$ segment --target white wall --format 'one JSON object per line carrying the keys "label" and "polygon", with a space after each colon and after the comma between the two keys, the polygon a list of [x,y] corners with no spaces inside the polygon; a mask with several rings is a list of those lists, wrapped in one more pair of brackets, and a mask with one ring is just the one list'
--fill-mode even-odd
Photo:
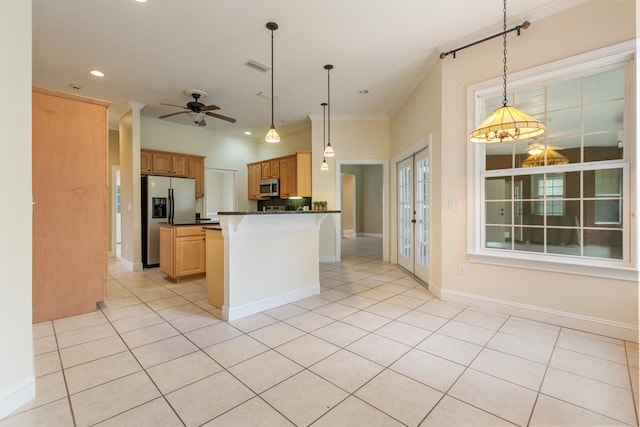
{"label": "white wall", "polygon": [[293,154],[297,151],[302,150],[311,150],[311,122],[306,120],[301,129],[293,130],[287,132],[283,130],[280,135],[281,139],[280,143],[275,144],[271,143],[266,143],[263,138],[257,139],[258,155],[258,160],[262,160]]}
{"label": "white wall", "polygon": [[253,138],[247,138],[228,135],[194,126],[183,125],[157,119],[141,117],[141,148],[184,153],[205,156],[205,168],[237,171],[238,210],[243,211],[256,210],[255,202],[248,201],[247,188],[247,163],[258,160],[257,140]]}
{"label": "white wall", "polygon": [[2,74],[0,81],[0,118],[2,122],[3,136],[2,148],[4,164],[0,171],[0,179],[9,185],[3,185],[3,206],[0,210],[0,222],[3,228],[0,243],[0,330],[0,419],[33,397],[35,393],[32,318],[32,203],[31,180],[31,80],[32,38],[31,2],[22,0],[3,0],[0,4],[0,55],[3,59]]}
{"label": "white wall", "polygon": [[[440,257],[433,262],[437,288],[441,288],[443,299],[461,300],[493,306],[491,302],[505,302],[507,308],[570,325],[589,326],[606,333],[631,332],[638,326],[637,283],[592,277],[580,276],[467,262],[466,252],[467,230],[466,190],[467,180],[467,86],[501,75],[502,39],[495,39],[460,52],[455,59],[448,57],[433,69],[409,100],[392,119],[391,131],[394,150],[409,146],[420,136],[433,130],[433,218],[434,230],[439,230],[442,236],[434,236],[434,251]],[[519,37],[509,37],[508,62],[510,72],[516,71],[635,38],[634,2],[595,0],[553,16],[533,22],[530,28]],[[441,108],[441,124],[424,122],[438,101]],[[448,200],[461,201],[461,210],[448,210]],[[466,275],[457,275],[459,264],[467,265]],[[432,84],[440,80],[441,90]]]}
{"label": "white wall", "polygon": [[[335,157],[326,159],[329,166],[329,171],[319,171],[323,160],[323,118],[312,116],[312,192],[314,200],[326,200],[328,204],[328,210],[340,209],[337,188],[340,174],[336,169],[336,163],[344,162],[349,163],[350,158],[356,161],[352,163],[372,164],[377,160],[386,166],[390,151],[389,130],[389,119],[377,117],[371,118],[349,118],[331,117],[331,143],[336,153]],[[320,260],[325,261],[335,261],[339,254],[340,223],[339,218],[331,217],[322,223],[320,233]],[[388,234],[388,214],[383,224],[383,233]],[[383,211],[389,211],[387,200],[383,199]],[[388,190],[383,183],[383,195]],[[359,161],[366,158],[366,162]]]}

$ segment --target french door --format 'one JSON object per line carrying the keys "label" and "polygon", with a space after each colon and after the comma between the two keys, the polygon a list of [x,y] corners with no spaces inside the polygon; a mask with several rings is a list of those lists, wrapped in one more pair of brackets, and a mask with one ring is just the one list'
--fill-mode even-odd
{"label": "french door", "polygon": [[430,165],[427,147],[406,159],[397,163],[397,187],[398,259],[399,265],[423,281],[429,284],[430,252],[430,236],[429,232],[430,220]]}

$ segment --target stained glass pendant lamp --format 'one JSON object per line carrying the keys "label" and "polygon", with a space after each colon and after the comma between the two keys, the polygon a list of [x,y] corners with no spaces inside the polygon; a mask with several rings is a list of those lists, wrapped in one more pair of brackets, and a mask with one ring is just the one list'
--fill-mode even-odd
{"label": "stained glass pendant lamp", "polygon": [[469,135],[471,141],[481,143],[496,143],[527,139],[541,135],[546,132],[546,125],[513,107],[507,105],[507,23],[506,0],[504,0],[503,17],[503,105],[492,114],[473,131]]}

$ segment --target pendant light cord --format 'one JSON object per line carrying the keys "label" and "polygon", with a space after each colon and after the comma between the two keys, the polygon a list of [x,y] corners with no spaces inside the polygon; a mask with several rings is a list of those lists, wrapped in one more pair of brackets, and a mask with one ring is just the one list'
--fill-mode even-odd
{"label": "pendant light cord", "polygon": [[271,126],[274,127],[274,31],[275,30],[271,29],[271,117]]}
{"label": "pendant light cord", "polygon": [[330,71],[332,67],[333,69],[332,65],[331,67],[326,66],[327,70],[327,86],[328,90],[327,103],[328,116],[327,127],[328,130],[327,141],[330,145],[330,110],[331,106],[330,97]]}
{"label": "pendant light cord", "polygon": [[504,0],[503,5],[503,106],[507,106],[507,30],[507,21],[506,0]]}

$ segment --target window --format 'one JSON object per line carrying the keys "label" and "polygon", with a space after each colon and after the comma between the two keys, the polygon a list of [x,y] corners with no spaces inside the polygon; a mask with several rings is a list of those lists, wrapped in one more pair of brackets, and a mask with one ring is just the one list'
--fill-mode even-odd
{"label": "window", "polygon": [[[631,263],[632,243],[629,211],[629,205],[633,204],[628,187],[632,144],[625,145],[625,140],[631,141],[632,91],[627,90],[633,78],[631,54],[609,56],[603,52],[601,58],[585,61],[570,58],[554,66],[545,66],[545,73],[535,69],[521,74],[530,77],[510,83],[509,104],[546,123],[548,132],[536,139],[492,144],[469,144],[476,160],[473,182],[474,202],[469,204],[483,215],[470,215],[470,226],[476,231],[470,240],[470,253],[484,256],[561,263],[628,267]],[[482,90],[470,88],[469,92],[475,103],[477,123],[502,104],[501,87],[496,86]]]}

